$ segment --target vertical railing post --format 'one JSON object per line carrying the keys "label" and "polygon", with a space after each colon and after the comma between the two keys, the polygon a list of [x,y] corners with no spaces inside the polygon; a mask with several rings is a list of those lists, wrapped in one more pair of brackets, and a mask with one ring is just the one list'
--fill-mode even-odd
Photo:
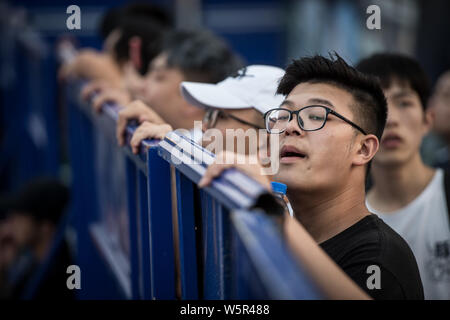
{"label": "vertical railing post", "polygon": [[202,192],[202,225],[203,235],[202,239],[203,257],[203,271],[204,295],[205,299],[224,299],[226,296],[226,276],[225,272],[227,255],[226,250],[228,240],[224,232],[226,225],[226,220],[229,213],[228,210],[213,198],[204,192]]}
{"label": "vertical railing post", "polygon": [[127,190],[128,213],[129,221],[130,250],[130,259],[131,273],[130,275],[131,279],[132,299],[140,299],[140,270],[139,247],[139,224],[137,202],[137,185],[136,168],[132,161],[127,158],[126,161]]}
{"label": "vertical railing post", "polygon": [[175,299],[175,267],[174,248],[172,226],[172,216],[170,176],[170,165],[158,155],[157,147],[148,148],[147,159],[148,175],[147,177],[149,213],[150,252],[151,280],[151,299]]}
{"label": "vertical railing post", "polygon": [[140,244],[139,248],[140,254],[139,253],[140,261],[140,293],[142,298],[147,300],[151,298],[151,286],[152,288],[151,277],[150,252],[150,239],[149,235],[150,231],[149,225],[148,186],[148,179],[144,172],[138,170],[138,190],[139,208],[138,212],[139,216],[139,226]]}
{"label": "vertical railing post", "polygon": [[198,285],[197,262],[196,236],[195,225],[194,188],[193,182],[178,171],[175,171],[176,179],[176,186],[177,200],[176,204],[177,208],[178,228],[179,253],[181,276],[181,281],[182,299],[198,299]]}

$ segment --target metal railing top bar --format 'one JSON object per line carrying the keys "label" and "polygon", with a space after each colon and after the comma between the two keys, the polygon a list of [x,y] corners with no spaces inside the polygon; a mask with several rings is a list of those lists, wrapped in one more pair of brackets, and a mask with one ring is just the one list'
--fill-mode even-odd
{"label": "metal railing top bar", "polygon": [[[175,131],[168,134],[165,138],[159,145],[158,153],[181,172],[187,176],[193,183],[198,183],[201,178],[204,174],[208,165],[214,160],[215,156],[210,152],[188,138]],[[229,209],[244,208],[251,208],[258,200],[262,196],[269,193],[256,181],[235,169],[228,169],[218,178],[213,181],[210,186],[205,188],[206,192],[213,196]]]}

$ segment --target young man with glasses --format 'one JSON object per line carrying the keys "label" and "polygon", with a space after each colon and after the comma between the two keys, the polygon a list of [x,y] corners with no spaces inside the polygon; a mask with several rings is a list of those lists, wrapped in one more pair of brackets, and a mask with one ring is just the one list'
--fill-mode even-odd
{"label": "young man with glasses", "polygon": [[[445,188],[449,181],[443,169],[435,169],[424,164],[420,152],[420,148],[423,137],[429,132],[433,122],[427,106],[430,89],[427,75],[416,60],[406,55],[390,54],[377,54],[363,60],[357,66],[358,70],[377,77],[381,80],[389,111],[385,130],[381,139],[380,149],[374,159],[371,174],[373,185],[367,194],[366,204],[370,211],[376,214],[404,238],[411,248],[417,260],[426,299],[450,299],[450,227]],[[438,124],[445,118],[444,114],[439,114]]]}
{"label": "young man with glasses", "polygon": [[[369,163],[377,151],[386,120],[386,102],[382,91],[375,79],[364,75],[346,64],[338,55],[334,58],[328,59],[321,56],[308,57],[293,61],[286,69],[286,73],[279,84],[277,92],[287,96],[281,106],[267,112],[265,116],[266,128],[270,133],[280,135],[280,168],[273,178],[287,185],[287,194],[295,213],[295,218],[285,217],[282,229],[288,244],[303,267],[327,297],[341,299],[357,299],[371,297],[375,299],[423,299],[423,290],[415,258],[405,241],[394,231],[375,215],[371,214],[365,206],[365,181]],[[270,190],[269,179],[257,170],[258,165],[234,164]],[[214,163],[208,169],[199,185],[206,186],[225,169],[231,166]]]}

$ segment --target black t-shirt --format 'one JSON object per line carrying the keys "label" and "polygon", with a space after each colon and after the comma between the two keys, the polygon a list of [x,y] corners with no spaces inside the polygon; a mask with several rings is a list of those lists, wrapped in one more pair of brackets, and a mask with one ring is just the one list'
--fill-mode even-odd
{"label": "black t-shirt", "polygon": [[374,299],[384,300],[389,299],[424,299],[423,287],[414,255],[405,240],[375,215],[371,214],[365,217],[347,229],[320,244],[326,252],[347,274],[351,278]]}

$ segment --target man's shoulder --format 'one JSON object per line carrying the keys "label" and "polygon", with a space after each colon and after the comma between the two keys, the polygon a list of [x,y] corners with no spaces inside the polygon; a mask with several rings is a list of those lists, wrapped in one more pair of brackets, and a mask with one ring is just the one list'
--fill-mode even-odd
{"label": "man's shoulder", "polygon": [[377,217],[375,221],[380,236],[379,240],[380,242],[379,246],[380,250],[378,258],[376,261],[384,271],[384,275],[389,274],[390,280],[389,282],[392,286],[401,288],[406,299],[423,299],[423,290],[422,283],[416,259],[411,249],[405,240],[395,231],[381,219]]}
{"label": "man's shoulder", "polygon": [[383,256],[380,258],[392,256],[402,257],[406,256],[407,259],[415,258],[409,246],[405,240],[393,229],[380,218],[375,215],[376,219],[377,230],[379,234],[380,248],[381,252],[379,253]]}
{"label": "man's shoulder", "polygon": [[381,274],[381,283],[384,290],[381,291],[367,292],[377,298],[395,298],[399,299],[410,298],[420,299],[423,295],[423,291],[419,273],[416,261],[412,252],[405,240],[379,218],[376,215],[372,214],[365,217],[339,235],[342,237],[334,237],[330,243],[325,243],[324,249],[346,273],[364,289],[367,291],[366,282],[370,274],[371,270],[380,270]]}
{"label": "man's shoulder", "polygon": [[329,239],[320,245],[325,249],[339,247],[341,251],[344,247],[348,250],[357,248],[361,246],[365,247],[370,246],[374,250],[379,250],[380,238],[380,231],[385,227],[379,223],[381,220],[374,213],[366,216],[354,224],[330,239]]}
{"label": "man's shoulder", "polygon": [[360,241],[355,241],[354,246],[355,250],[357,250],[361,247],[367,250],[371,253],[371,258],[379,261],[387,267],[392,262],[404,261],[410,263],[412,260],[415,264],[415,259],[411,249],[405,240],[394,230],[380,218],[376,214],[371,214],[364,218],[365,222],[359,229],[359,235]]}

